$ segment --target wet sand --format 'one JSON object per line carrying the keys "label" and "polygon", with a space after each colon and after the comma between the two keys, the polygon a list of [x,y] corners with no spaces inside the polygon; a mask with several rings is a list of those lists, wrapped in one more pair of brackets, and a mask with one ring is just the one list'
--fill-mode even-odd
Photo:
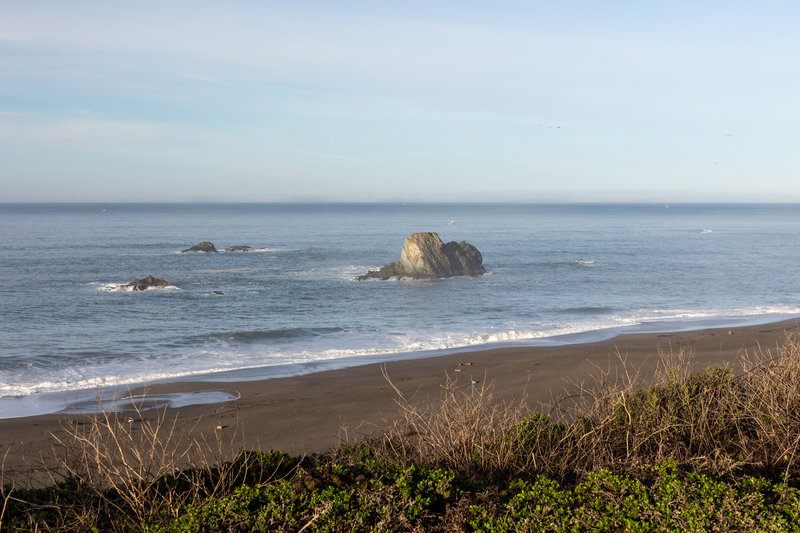
{"label": "wet sand", "polygon": [[[776,350],[789,332],[799,331],[800,319],[770,324],[669,333],[623,335],[606,341],[550,347],[509,347],[368,365],[293,377],[231,383],[195,382],[166,383],[132,389],[131,394],[163,394],[220,391],[238,395],[238,400],[221,403],[189,406],[167,410],[166,417],[176,420],[176,435],[187,435],[191,429],[192,438],[220,439],[237,448],[281,450],[295,455],[325,451],[342,442],[376,435],[401,415],[396,393],[384,376],[383,370],[405,396],[414,403],[427,404],[440,398],[443,386],[450,378],[459,386],[490,385],[495,399],[511,401],[524,397],[533,408],[548,412],[548,405],[555,399],[575,392],[577,383],[587,382],[604,371],[618,372],[621,358],[626,359],[628,369],[640,369],[644,386],[656,367],[659,350],[691,349],[693,366],[697,370],[716,365],[736,368],[739,356],[745,351]],[[58,461],[59,450],[55,438],[64,435],[64,429],[83,423],[86,415],[48,415],[0,420],[0,454],[5,454],[4,469],[5,482],[13,481],[23,485],[37,485],[48,479]],[[140,414],[119,413],[120,419],[134,425],[157,415],[155,411],[144,411]]]}

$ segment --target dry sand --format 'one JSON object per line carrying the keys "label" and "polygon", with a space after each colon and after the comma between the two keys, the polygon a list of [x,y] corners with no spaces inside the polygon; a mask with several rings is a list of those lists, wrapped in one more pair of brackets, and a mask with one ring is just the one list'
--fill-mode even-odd
{"label": "dry sand", "polygon": [[[800,322],[794,320],[772,324],[671,333],[623,335],[606,341],[551,347],[517,347],[492,349],[385,363],[385,372],[396,386],[411,400],[424,404],[440,399],[443,384],[452,379],[462,386],[490,384],[496,400],[516,400],[526,395],[531,406],[547,412],[547,405],[554,399],[574,392],[576,383],[589,380],[603,371],[618,371],[620,356],[626,360],[628,368],[639,368],[645,380],[654,370],[660,349],[691,348],[696,371],[712,365],[736,367],[739,355],[745,351],[776,350],[788,333],[799,329]],[[160,384],[131,391],[157,394],[214,390],[235,392],[241,396],[237,401],[172,409],[166,414],[171,420],[176,418],[178,435],[193,427],[193,438],[220,436],[238,448],[282,450],[293,454],[320,452],[335,446],[341,442],[377,434],[401,413],[395,392],[383,376],[382,365],[372,364],[347,369],[326,371],[302,376],[235,383],[183,382]],[[32,417],[0,420],[0,453],[6,453],[4,468],[5,482],[12,480],[25,485],[40,484],[58,461],[55,436],[64,435],[64,428],[82,421],[83,415],[44,415]],[[154,417],[155,411],[144,411],[142,417]]]}

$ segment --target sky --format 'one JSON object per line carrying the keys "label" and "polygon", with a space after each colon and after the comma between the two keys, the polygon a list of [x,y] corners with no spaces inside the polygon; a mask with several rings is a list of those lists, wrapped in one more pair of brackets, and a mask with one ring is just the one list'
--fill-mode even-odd
{"label": "sky", "polygon": [[464,1],[170,1],[0,0],[0,202],[179,202],[388,201],[673,202],[800,201],[800,60],[800,3],[771,1]]}

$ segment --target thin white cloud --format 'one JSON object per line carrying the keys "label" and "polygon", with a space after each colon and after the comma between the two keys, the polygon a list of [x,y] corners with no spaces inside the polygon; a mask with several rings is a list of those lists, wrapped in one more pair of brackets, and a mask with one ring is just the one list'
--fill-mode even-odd
{"label": "thin white cloud", "polygon": [[310,155],[317,157],[328,159],[333,159],[351,161],[360,162],[364,162],[365,160],[358,158],[337,154],[330,153],[326,153],[307,151],[299,151],[297,152]]}
{"label": "thin white cloud", "polygon": [[[513,28],[486,23],[420,19],[309,9],[298,5],[227,3],[223,9],[216,3],[135,3],[71,2],[42,5],[21,3],[6,12],[0,24],[0,36],[22,43],[33,43],[70,53],[93,52],[99,54],[143,54],[169,61],[171,57],[191,61],[264,69],[273,75],[357,82],[364,79],[376,84],[384,80],[408,86],[449,82],[448,86],[467,80],[491,82],[498,76],[524,81],[537,73],[550,76],[586,72],[649,72],[690,65],[693,58],[682,53],[691,49],[697,36],[690,33],[677,40],[666,32],[649,35],[633,26],[618,35],[604,34],[584,25],[549,28],[542,23]],[[217,77],[203,74],[210,81]]]}
{"label": "thin white cloud", "polygon": [[0,120],[0,141],[7,143],[61,142],[74,144],[91,142],[106,143],[117,141],[144,140],[167,135],[172,130],[171,126],[157,123],[140,121],[120,121],[89,119],[69,119],[57,121],[20,123]]}
{"label": "thin white cloud", "polygon": [[179,72],[174,75],[179,78],[202,82],[224,87],[230,87],[233,86],[229,83],[216,78],[204,75],[192,73]]}

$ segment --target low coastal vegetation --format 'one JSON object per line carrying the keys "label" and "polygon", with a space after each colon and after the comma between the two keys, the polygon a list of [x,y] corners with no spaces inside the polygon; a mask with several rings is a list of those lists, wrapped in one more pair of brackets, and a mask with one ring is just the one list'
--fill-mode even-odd
{"label": "low coastal vegetation", "polygon": [[743,355],[737,371],[714,367],[692,374],[688,349],[660,353],[657,373],[643,388],[635,371],[601,375],[574,395],[555,403],[547,414],[529,411],[524,398],[513,404],[494,401],[490,386],[445,384],[441,400],[422,407],[397,394],[406,416],[389,426],[380,438],[347,444],[323,454],[300,458],[276,451],[231,451],[225,442],[196,441],[177,434],[173,423],[163,413],[135,431],[112,413],[100,413],[71,428],[59,447],[63,465],[58,482],[46,488],[24,489],[6,483],[1,496],[0,527],[9,531],[151,531],[155,532],[286,531],[800,531],[800,339],[791,335],[778,349]]}

